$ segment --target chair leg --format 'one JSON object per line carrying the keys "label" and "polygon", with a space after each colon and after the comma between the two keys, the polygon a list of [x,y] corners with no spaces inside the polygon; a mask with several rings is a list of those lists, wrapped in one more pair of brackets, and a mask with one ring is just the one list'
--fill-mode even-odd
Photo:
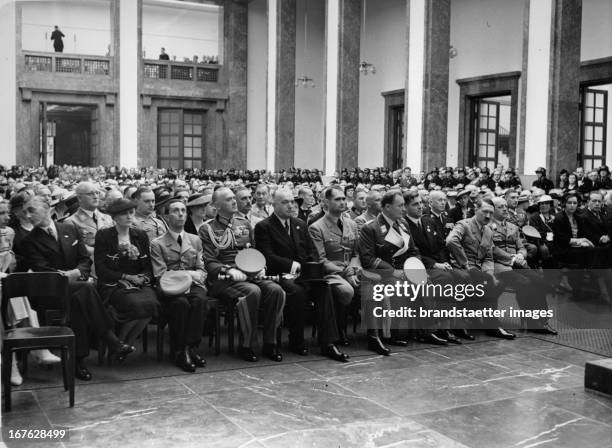
{"label": "chair leg", "polygon": [[28,360],[29,350],[22,350],[21,352],[22,368],[22,372],[24,378],[27,375],[28,365]]}
{"label": "chair leg", "polygon": [[226,315],[227,324],[228,328],[228,337],[229,353],[232,354],[234,353],[234,305],[230,303],[227,310]]}
{"label": "chair leg", "polygon": [[62,347],[61,352],[61,356],[62,372],[64,388],[65,391],[69,390],[69,386],[68,373],[67,368],[68,370],[67,349],[64,347]]}
{"label": "chair leg", "polygon": [[2,371],[2,383],[4,391],[4,395],[5,399],[4,404],[4,412],[11,412],[11,384],[10,380],[12,368],[12,361],[13,351],[5,348],[2,353],[2,362],[3,366]]}
{"label": "chair leg", "polygon": [[74,339],[71,339],[68,346],[67,355],[68,376],[69,390],[69,403],[70,407],[74,407],[75,397],[75,343]]}
{"label": "chair leg", "polygon": [[220,351],[221,330],[221,325],[220,323],[221,317],[218,309],[215,309],[215,342],[215,355],[219,357]]}
{"label": "chair leg", "polygon": [[158,323],[157,328],[157,333],[156,337],[157,347],[157,361],[160,362],[163,360],[163,356],[164,336],[164,327]]}
{"label": "chair leg", "polygon": [[148,349],[148,324],[143,330],[142,334],[141,332],[142,344],[142,349],[143,353],[147,353]]}

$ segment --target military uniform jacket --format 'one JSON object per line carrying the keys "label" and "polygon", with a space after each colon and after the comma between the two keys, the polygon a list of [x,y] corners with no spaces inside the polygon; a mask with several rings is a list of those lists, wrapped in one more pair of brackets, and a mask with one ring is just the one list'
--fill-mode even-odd
{"label": "military uniform jacket", "polygon": [[85,245],[94,248],[96,232],[100,229],[114,226],[114,222],[110,216],[100,212],[99,210],[95,210],[94,213],[96,217],[97,223],[94,220],[89,214],[82,209],[80,207],[75,213],[63,222],[74,225],[78,231]]}
{"label": "military uniform jacket", "polygon": [[[200,228],[199,233],[203,246],[205,263],[207,272],[212,276],[216,276],[220,273],[224,273],[227,269],[235,267],[235,257],[238,251],[247,247],[254,246],[254,236],[253,229],[248,219],[235,215],[228,221],[217,214],[217,217],[205,222]],[[228,243],[226,247],[218,247],[219,243],[224,243]],[[227,237],[229,240],[224,241]]]}
{"label": "military uniform jacket", "polygon": [[520,233],[519,227],[506,220],[505,222],[497,221],[492,221],[489,225],[493,232],[493,244],[494,242],[493,252],[494,266],[495,272],[502,272],[512,270],[513,257],[520,253],[526,258],[527,252],[524,246]]}
{"label": "military uniform jacket", "polygon": [[357,226],[354,221],[344,216],[340,218],[342,222],[342,230],[327,215],[312,224],[308,229],[308,231],[315,247],[315,256],[318,261],[323,262],[326,274],[338,273],[342,273],[348,265],[361,267],[358,254],[358,241],[359,235]]}
{"label": "military uniform jacket", "polygon": [[454,226],[454,221],[450,217],[448,211],[444,211],[437,217],[433,212],[429,214],[429,218],[428,222],[438,233],[443,235],[445,239],[446,238]]}
{"label": "military uniform jacket", "polygon": [[154,216],[154,214],[147,216],[141,214],[136,212],[133,223],[133,228],[135,228],[144,231],[147,235],[150,242],[157,238],[163,235],[167,232],[167,227],[164,221]]}
{"label": "military uniform jacket", "polygon": [[198,236],[183,232],[182,239],[182,245],[180,246],[175,238],[168,231],[166,234],[153,240],[150,248],[153,273],[156,278],[160,277],[168,270],[205,271],[204,267],[202,243]]}
{"label": "military uniform jacket", "polygon": [[446,243],[452,256],[453,256],[460,268],[469,269],[474,268],[490,274],[494,274],[493,249],[493,230],[487,225],[480,227],[477,222],[475,217],[458,221],[446,239]]}
{"label": "military uniform jacket", "polygon": [[[407,251],[397,257],[393,255],[398,251],[399,247],[385,240],[385,238],[390,230],[390,226],[381,212],[376,219],[363,227],[361,231],[359,247],[360,259],[362,264],[365,269],[402,269],[405,260],[410,257],[419,256],[419,252],[415,245],[413,238],[410,235]],[[398,223],[401,230],[409,235],[410,233],[408,226],[404,219],[400,219]]]}

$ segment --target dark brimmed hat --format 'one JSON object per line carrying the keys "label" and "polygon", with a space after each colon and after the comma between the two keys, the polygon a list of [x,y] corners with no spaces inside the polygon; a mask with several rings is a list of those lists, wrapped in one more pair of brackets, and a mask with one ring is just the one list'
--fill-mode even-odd
{"label": "dark brimmed hat", "polygon": [[204,205],[209,204],[212,200],[212,196],[213,195],[209,194],[198,193],[198,194],[191,195],[188,199],[186,206],[189,207]]}
{"label": "dark brimmed hat", "polygon": [[136,208],[136,203],[130,199],[120,198],[115,200],[107,207],[106,212],[113,217],[135,208]]}

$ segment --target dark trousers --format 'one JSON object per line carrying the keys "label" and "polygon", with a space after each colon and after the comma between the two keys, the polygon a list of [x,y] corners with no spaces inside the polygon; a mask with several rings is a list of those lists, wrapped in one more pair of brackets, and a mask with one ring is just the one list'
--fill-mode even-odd
{"label": "dark trousers", "polygon": [[205,289],[197,285],[193,285],[188,293],[178,296],[169,297],[163,296],[163,309],[167,316],[170,335],[172,343],[177,351],[181,351],[188,347],[197,347],[200,343],[202,338],[206,316],[208,296]]}
{"label": "dark trousers", "polygon": [[[229,280],[217,280],[211,284],[209,294],[221,300],[232,301],[232,307],[239,298],[244,298],[245,307],[238,306],[239,318],[241,313],[247,316],[250,323],[249,328],[242,328],[245,337],[244,346],[252,348],[257,345],[257,330],[259,322],[259,312],[261,307],[263,330],[263,341],[267,344],[274,344],[276,339],[275,334],[285,302],[285,295],[281,286],[271,280],[258,280],[250,282],[236,282]],[[249,331],[245,335],[245,330]]]}
{"label": "dark trousers", "polygon": [[[504,284],[500,282],[497,286],[495,284],[493,276],[480,270],[475,268],[471,268],[466,271],[470,279],[470,283],[483,285],[484,291],[484,301],[487,306],[497,310],[499,296],[500,296],[504,289]],[[489,329],[497,329],[500,325],[499,319],[492,317],[485,322],[484,328]],[[467,299],[463,302],[469,308],[471,304],[478,305],[478,299]]]}
{"label": "dark trousers", "polygon": [[289,344],[301,346],[304,342],[304,320],[305,304],[309,295],[312,297],[315,304],[315,324],[318,330],[318,337],[320,346],[326,346],[332,343],[338,339],[338,329],[336,323],[336,317],[334,301],[331,287],[326,280],[297,283],[292,280],[281,279],[280,283],[286,294],[286,302],[285,315],[287,319],[287,325],[290,329]]}
{"label": "dark trousers", "polygon": [[104,337],[107,333],[113,329],[114,324],[103,304],[101,299],[95,287],[92,283],[79,281],[69,283],[70,301],[70,307],[69,324],[75,334],[75,356],[78,358],[86,357],[89,353],[90,342],[89,335],[93,333],[96,337]]}

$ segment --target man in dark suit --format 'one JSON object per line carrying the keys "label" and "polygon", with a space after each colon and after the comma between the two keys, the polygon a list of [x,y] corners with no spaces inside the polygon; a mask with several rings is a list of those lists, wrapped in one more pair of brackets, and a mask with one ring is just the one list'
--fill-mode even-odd
{"label": "man in dark suit", "polygon": [[[408,192],[404,196],[406,207],[406,216],[410,231],[423,263],[428,272],[431,283],[441,285],[462,283],[467,285],[471,281],[469,275],[464,271],[452,268],[450,255],[445,240],[447,234],[446,225],[441,222],[442,215],[438,212],[442,206],[442,202],[446,200],[443,192],[436,191],[437,195],[430,196],[430,203],[432,203],[432,213],[428,216],[423,216],[421,199],[417,192]],[[469,340],[474,340],[474,336],[470,335],[466,330],[456,330],[452,332],[448,328],[439,329],[436,333],[429,331],[420,331],[418,338],[421,342],[432,343],[438,345],[445,345],[449,342],[457,344],[461,343],[457,336]]]}
{"label": "man in dark suit", "polygon": [[[89,352],[89,341],[88,336],[92,331],[107,341],[111,351],[122,357],[134,351],[134,347],[125,344],[118,339],[113,330],[114,324],[107,312],[93,283],[87,281],[90,275],[91,259],[77,229],[71,224],[54,223],[51,219],[49,206],[42,198],[34,197],[25,204],[26,214],[34,226],[33,231],[23,240],[23,251],[29,267],[36,272],[52,271],[61,273],[69,278],[70,304],[69,323],[75,334],[76,344],[76,377],[86,381],[92,378],[84,362]],[[36,298],[32,301],[36,304]]]}
{"label": "man in dark suit", "polygon": [[582,229],[584,236],[592,242],[595,247],[605,247],[610,245],[610,236],[605,222],[601,213],[603,201],[602,195],[597,191],[592,191],[589,195],[588,201],[585,207],[580,214],[583,226]]}
{"label": "man in dark suit", "polygon": [[[313,246],[305,224],[301,219],[291,217],[296,207],[292,192],[288,190],[278,190],[274,197],[274,210],[271,216],[259,222],[255,227],[255,242],[257,249],[263,253],[266,258],[267,273],[271,275],[291,274],[296,275],[300,273],[303,264],[312,260]],[[307,298],[307,293],[303,284],[296,283],[294,279],[281,278],[279,282],[286,294],[285,312],[290,330],[289,345],[291,351],[303,356],[308,354],[308,350],[304,342],[304,311]],[[322,353],[330,358],[345,362],[349,357],[340,352],[333,343],[338,337],[335,322],[334,306],[329,285],[312,285],[321,294],[317,294],[317,325]]]}

